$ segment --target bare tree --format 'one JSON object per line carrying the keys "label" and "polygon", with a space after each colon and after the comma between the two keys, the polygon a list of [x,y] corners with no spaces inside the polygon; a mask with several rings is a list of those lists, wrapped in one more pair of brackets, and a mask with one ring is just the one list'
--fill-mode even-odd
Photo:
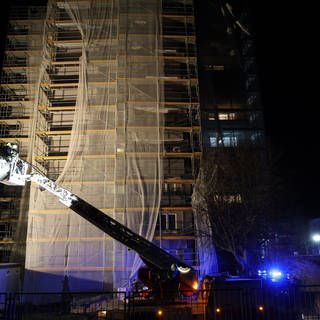
{"label": "bare tree", "polygon": [[271,195],[274,194],[274,182],[271,183],[271,171],[267,163],[265,153],[254,151],[249,147],[244,147],[230,148],[221,147],[207,150],[202,158],[200,170],[194,189],[192,200],[193,208],[209,225],[213,243],[217,250],[223,251],[231,254],[239,265],[242,273],[248,272],[247,255],[247,249],[250,241],[254,235],[258,233],[264,221],[270,213]]}

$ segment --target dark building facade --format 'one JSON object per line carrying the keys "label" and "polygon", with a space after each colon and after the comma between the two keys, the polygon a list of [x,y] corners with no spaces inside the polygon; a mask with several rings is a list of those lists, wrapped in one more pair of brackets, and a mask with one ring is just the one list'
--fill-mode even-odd
{"label": "dark building facade", "polygon": [[215,147],[219,146],[234,147],[245,145],[260,146],[264,144],[264,126],[257,74],[255,54],[253,39],[250,33],[250,23],[245,2],[235,2],[232,6],[227,3],[221,2],[209,1],[205,3],[196,1],[196,22],[198,34],[198,56],[202,126],[202,146],[207,147]]}

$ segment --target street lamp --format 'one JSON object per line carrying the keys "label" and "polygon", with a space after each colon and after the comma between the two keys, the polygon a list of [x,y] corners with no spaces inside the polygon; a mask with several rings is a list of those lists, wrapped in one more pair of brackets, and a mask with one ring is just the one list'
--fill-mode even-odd
{"label": "street lamp", "polygon": [[320,233],[316,233],[312,235],[312,240],[317,243],[319,243],[320,241]]}
{"label": "street lamp", "polygon": [[311,237],[313,242],[317,244],[318,254],[320,254],[320,233],[314,233]]}

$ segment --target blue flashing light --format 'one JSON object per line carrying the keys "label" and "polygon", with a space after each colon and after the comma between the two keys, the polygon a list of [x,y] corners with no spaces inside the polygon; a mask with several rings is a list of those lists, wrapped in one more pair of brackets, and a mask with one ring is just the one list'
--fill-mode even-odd
{"label": "blue flashing light", "polygon": [[281,280],[283,278],[283,274],[280,270],[276,269],[273,269],[269,271],[270,280],[274,282]]}
{"label": "blue flashing light", "polygon": [[265,277],[266,277],[268,273],[267,274],[267,270],[258,270],[258,276]]}
{"label": "blue flashing light", "polygon": [[258,270],[258,276],[266,280],[268,280],[272,282],[281,282],[286,279],[289,280],[289,274],[287,274],[283,273],[283,271],[277,268],[273,268],[271,269],[262,269]]}

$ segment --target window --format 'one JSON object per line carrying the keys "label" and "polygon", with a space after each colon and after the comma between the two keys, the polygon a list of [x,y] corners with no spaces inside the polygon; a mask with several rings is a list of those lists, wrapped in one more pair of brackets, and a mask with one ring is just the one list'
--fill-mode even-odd
{"label": "window", "polygon": [[212,136],[210,136],[209,139],[210,147],[216,147],[217,145],[217,138]]}
{"label": "window", "polygon": [[12,238],[13,229],[11,224],[6,222],[0,224],[0,239],[5,239]]}
{"label": "window", "polygon": [[174,183],[172,185],[172,190],[173,192],[177,192],[179,190],[179,186],[182,184]]}
{"label": "window", "polygon": [[[237,137],[223,137],[223,144],[225,147],[229,147],[236,146],[238,145],[238,141]],[[218,139],[215,137],[209,137],[209,138],[210,147],[217,147],[218,145]],[[220,139],[219,143],[221,146],[221,142],[222,142]]]}
{"label": "window", "polygon": [[223,197],[223,200],[228,203],[242,203],[242,199],[240,194],[232,194],[228,195],[224,195]]}
{"label": "window", "polygon": [[224,71],[224,65],[206,65],[205,68],[205,70],[210,71]]}
{"label": "window", "polygon": [[218,117],[220,121],[221,120],[235,120],[236,116],[237,115],[233,112],[222,112],[224,113],[219,113]]}
{"label": "window", "polygon": [[[218,115],[218,119],[221,120],[235,120],[236,118],[236,113],[234,112],[219,112]],[[208,119],[209,121],[213,121],[216,120],[216,117],[214,112],[209,112],[208,115]]]}
{"label": "window", "polygon": [[184,249],[176,249],[176,255],[180,260],[184,260]]}
{"label": "window", "polygon": [[211,112],[209,113],[208,114],[208,120],[211,121],[215,120],[215,114]]}
{"label": "window", "polygon": [[237,146],[238,143],[237,138],[238,137],[223,137],[223,142],[224,146],[230,147],[231,146]]}
{"label": "window", "polygon": [[176,214],[172,213],[162,213],[160,216],[160,222],[161,230],[175,230],[177,229]]}

